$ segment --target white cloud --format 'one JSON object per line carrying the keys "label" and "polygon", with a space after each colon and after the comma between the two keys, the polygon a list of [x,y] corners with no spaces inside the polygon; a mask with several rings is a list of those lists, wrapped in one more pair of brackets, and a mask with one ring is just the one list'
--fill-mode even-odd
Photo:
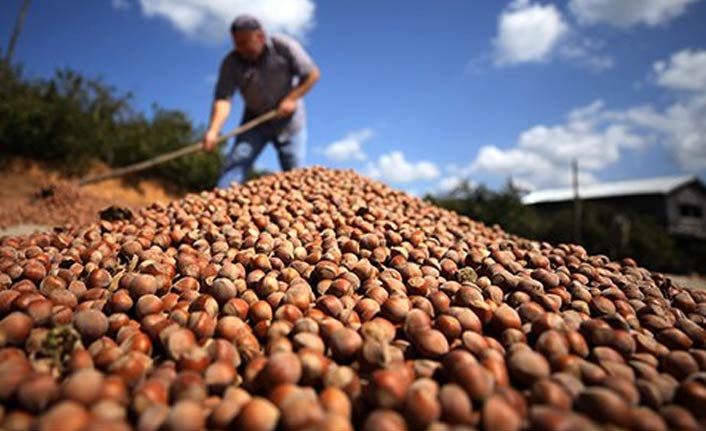
{"label": "white cloud", "polygon": [[558,50],[559,56],[563,59],[573,62],[581,66],[584,66],[590,70],[598,72],[612,68],[615,63],[613,58],[606,54],[600,52],[602,48],[602,44],[594,40],[586,38],[579,39],[578,37],[573,37],[570,40],[560,46]]}
{"label": "white cloud", "polygon": [[453,173],[487,173],[505,177],[512,176],[515,181],[537,187],[546,187],[570,184],[570,162],[578,159],[581,170],[580,179],[582,183],[596,181],[597,174],[606,168],[617,163],[627,150],[645,148],[650,145],[661,145],[682,170],[697,173],[706,171],[706,51],[683,50],[673,54],[669,59],[655,62],[651,71],[655,74],[655,83],[671,91],[674,101],[662,107],[651,105],[629,107],[625,109],[609,109],[599,100],[569,112],[565,123],[549,126],[538,124],[520,133],[515,147],[503,149],[490,145],[482,147],[473,162],[464,168],[457,168]]}
{"label": "white cloud", "polygon": [[702,91],[706,91],[706,50],[695,51],[686,49],[673,54],[668,61],[658,61],[653,65],[653,69],[656,75],[656,83],[665,87],[679,90]]}
{"label": "white cloud", "polygon": [[[532,190],[538,188],[557,186],[565,186],[572,183],[571,163],[554,162],[537,153],[532,151],[514,148],[504,150],[494,146],[483,146],[479,152],[476,158],[468,168],[469,172],[478,173],[487,173],[506,178],[511,178],[514,183],[524,189]],[[579,180],[581,184],[585,184],[597,182],[596,177],[580,165]]]}
{"label": "white cloud", "polygon": [[437,190],[442,193],[449,193],[463,184],[464,180],[463,178],[455,176],[449,176],[441,179],[437,186]]}
{"label": "white cloud", "polygon": [[706,173],[706,50],[682,50],[671,55],[668,59],[655,62],[651,70],[655,83],[667,89],[674,100],[662,106],[649,105],[628,107],[624,109],[609,109],[601,99],[570,111],[563,123],[552,125],[537,124],[520,133],[514,146],[503,148],[493,145],[483,145],[472,162],[465,166],[449,166],[448,171],[454,178],[480,174],[488,174],[506,178],[511,177],[515,183],[529,188],[561,186],[571,184],[571,161],[579,161],[581,183],[595,182],[603,170],[618,163],[627,151],[658,145],[664,149],[682,170],[694,173]]}
{"label": "white cloud", "polygon": [[580,170],[580,182],[585,183],[597,181],[595,173],[617,162],[623,149],[643,148],[649,140],[636,132],[637,125],[628,121],[625,116],[606,109],[604,103],[599,100],[583,107],[568,112],[566,123],[550,126],[536,125],[519,134],[516,148],[503,149],[490,145],[482,147],[476,158],[467,168],[472,173],[480,172],[509,177],[528,188],[542,187],[571,184],[571,162],[578,159]]}
{"label": "white cloud", "polygon": [[664,119],[659,130],[665,134],[666,144],[678,163],[686,170],[693,171],[706,170],[706,92],[696,96],[689,100],[671,105],[662,115]]}
{"label": "white cloud", "polygon": [[622,148],[640,148],[646,143],[643,137],[633,132],[628,124],[624,124],[614,121],[612,112],[604,110],[604,103],[599,100],[587,106],[573,110],[568,115],[568,121],[564,124],[549,127],[542,125],[535,126],[522,133],[519,138],[519,148],[538,153],[555,164],[566,164],[577,158],[585,168],[595,170],[602,169],[617,161]]}
{"label": "white cloud", "polygon": [[128,0],[111,0],[111,5],[114,9],[122,11],[130,9],[132,5]]}
{"label": "white cloud", "polygon": [[[433,195],[440,196],[454,197],[455,196],[462,196],[473,189],[477,185],[467,176],[463,176],[451,174],[441,178],[432,189],[428,190],[428,193]],[[447,171],[450,169],[447,166]]]}
{"label": "white cloud", "polygon": [[645,24],[649,26],[656,26],[664,23],[682,14],[690,4],[699,0],[570,0],[569,8],[579,21],[586,24],[605,23],[615,26],[626,28],[636,24]]}
{"label": "white cloud", "polygon": [[[496,67],[510,66],[526,63],[540,63],[559,59],[595,72],[607,70],[614,66],[614,59],[602,52],[602,43],[592,38],[585,37],[575,30],[555,4],[544,4],[531,0],[514,0],[503,10],[498,18],[497,33],[492,42],[494,51],[490,57]],[[487,54],[482,54],[470,60],[465,69],[470,73],[482,71],[484,65],[489,63]]]}
{"label": "white cloud", "polygon": [[696,172],[706,170],[706,91],[694,94],[670,105],[661,111],[651,106],[636,107],[626,111],[624,115],[633,122],[657,134],[657,137],[681,168],[687,171]]}
{"label": "white cloud", "polygon": [[280,31],[303,37],[313,27],[315,7],[313,0],[139,0],[144,14],[149,17],[155,16],[164,18],[171,22],[177,29],[188,36],[204,40],[219,41],[227,36],[230,24],[237,15],[244,13],[249,13],[258,17],[269,31]]}
{"label": "white cloud", "polygon": [[337,162],[354,161],[364,161],[368,158],[363,150],[363,144],[375,135],[372,129],[367,128],[346,134],[343,138],[332,143],[325,147],[321,151],[327,159]]}
{"label": "white cloud", "polygon": [[413,163],[407,161],[404,155],[401,151],[394,151],[380,156],[377,162],[368,164],[367,174],[372,178],[392,183],[407,183],[422,180],[432,180],[437,178],[440,174],[438,167],[432,162],[425,160]]}
{"label": "white cloud", "polygon": [[515,0],[501,14],[498,20],[498,33],[494,41],[495,49],[495,62],[499,65],[508,65],[529,62],[540,62],[546,60],[569,30],[569,26],[564,20],[559,10],[552,4],[543,5],[525,0]]}
{"label": "white cloud", "polygon": [[677,100],[661,110],[649,105],[626,110],[624,116],[635,123],[653,132],[682,169],[693,172],[706,171],[706,50],[695,51],[691,50],[683,50],[673,54],[669,59],[655,62],[653,68],[656,83],[672,91],[679,91]]}
{"label": "white cloud", "polygon": [[512,149],[504,150],[492,145],[486,145],[481,148],[477,157],[470,167],[470,171],[475,172],[489,172],[506,176],[513,175],[521,176],[526,175],[530,175],[536,172],[550,172],[553,167],[549,161],[537,153],[520,149]]}

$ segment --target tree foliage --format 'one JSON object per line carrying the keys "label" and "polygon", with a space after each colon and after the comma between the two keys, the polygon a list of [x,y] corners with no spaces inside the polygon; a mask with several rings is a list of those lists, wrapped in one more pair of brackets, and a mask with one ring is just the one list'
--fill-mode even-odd
{"label": "tree foliage", "polygon": [[[654,270],[680,273],[704,271],[703,264],[706,260],[706,241],[670,235],[664,226],[648,216],[636,213],[620,213],[608,205],[582,202],[582,245],[592,254],[605,254],[614,259],[633,257],[642,265]],[[556,244],[573,242],[573,209],[570,204],[549,211],[523,205],[521,201],[521,192],[509,182],[500,191],[493,191],[482,185],[475,187],[466,182],[448,194],[440,196],[427,195],[426,199],[436,204],[490,225],[497,224],[510,233]],[[629,232],[627,244],[616,246],[617,235],[614,228],[617,215],[628,220]]]}
{"label": "tree foliage", "polygon": [[529,237],[538,237],[542,233],[538,229],[541,223],[538,215],[533,209],[522,204],[521,199],[521,191],[510,181],[499,191],[494,191],[483,185],[472,187],[468,181],[464,181],[448,194],[441,196],[427,195],[426,199],[436,204],[490,225],[497,224],[507,231]]}
{"label": "tree foliage", "polygon": [[[52,78],[34,80],[24,79],[19,65],[2,71],[0,82],[0,153],[21,156],[55,164],[70,175],[84,175],[94,160],[116,167],[147,159],[194,142],[201,135],[186,114],[177,110],[168,110],[154,104],[150,117],[135,110],[131,93],[120,94],[112,87],[97,79],[89,79],[74,71],[58,70]],[[218,153],[193,155],[154,168],[142,174],[160,179],[171,185],[188,190],[198,190],[213,187],[218,177],[219,166]]]}

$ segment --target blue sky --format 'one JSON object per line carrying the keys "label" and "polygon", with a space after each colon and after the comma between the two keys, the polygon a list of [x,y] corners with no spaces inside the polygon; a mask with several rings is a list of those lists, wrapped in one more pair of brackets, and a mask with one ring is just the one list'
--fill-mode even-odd
{"label": "blue sky", "polygon": [[[186,111],[197,124],[207,122],[217,66],[231,46],[226,36],[230,19],[242,11],[259,13],[272,31],[285,31],[300,37],[322,70],[322,80],[306,98],[309,120],[309,150],[306,163],[353,169],[414,193],[446,190],[463,178],[497,187],[511,177],[522,186],[540,188],[564,185],[570,178],[570,161],[578,157],[583,183],[686,173],[706,174],[706,0],[569,0],[557,2],[517,0],[511,2],[451,0],[440,2],[417,1],[213,0],[66,0],[32,3],[15,55],[30,77],[47,77],[57,68],[68,67],[105,80],[121,91],[133,91],[138,107],[148,112],[152,103]],[[0,41],[5,47],[21,1],[0,2]],[[270,148],[259,158],[258,166],[277,170],[275,152]],[[239,100],[227,129],[237,126]]]}

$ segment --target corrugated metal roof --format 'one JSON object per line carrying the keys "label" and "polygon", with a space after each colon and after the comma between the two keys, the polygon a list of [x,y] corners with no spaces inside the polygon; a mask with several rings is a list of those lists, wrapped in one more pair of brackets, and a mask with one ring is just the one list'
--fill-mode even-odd
{"label": "corrugated metal roof", "polygon": [[[582,199],[591,199],[633,195],[666,194],[679,187],[692,181],[698,178],[693,175],[684,175],[682,176],[662,177],[624,181],[599,183],[587,185],[579,186],[579,197]],[[522,198],[522,202],[527,205],[543,203],[569,201],[573,199],[573,188],[558,188],[554,189],[537,190],[526,195]]]}

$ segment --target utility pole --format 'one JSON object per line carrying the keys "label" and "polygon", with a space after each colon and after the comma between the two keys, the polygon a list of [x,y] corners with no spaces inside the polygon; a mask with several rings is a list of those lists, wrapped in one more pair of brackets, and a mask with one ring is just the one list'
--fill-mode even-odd
{"label": "utility pole", "polygon": [[574,205],[573,209],[574,215],[574,242],[580,245],[581,241],[582,225],[582,220],[581,201],[579,195],[579,185],[578,166],[578,162],[575,158],[572,163],[572,179],[573,189]]}
{"label": "utility pole", "polygon": [[10,38],[6,55],[4,61],[4,66],[10,68],[19,35],[22,29],[31,0],[23,0],[13,31]]}

